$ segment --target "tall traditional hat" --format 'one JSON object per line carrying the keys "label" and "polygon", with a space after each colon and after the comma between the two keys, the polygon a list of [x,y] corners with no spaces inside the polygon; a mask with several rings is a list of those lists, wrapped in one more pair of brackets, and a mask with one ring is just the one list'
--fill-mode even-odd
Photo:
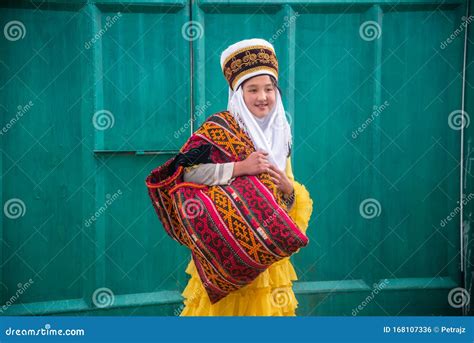
{"label": "tall traditional hat", "polygon": [[254,76],[264,74],[273,75],[278,81],[278,63],[273,45],[265,40],[254,38],[240,41],[230,46],[222,52],[220,62],[222,70],[231,90],[235,91],[244,81]]}

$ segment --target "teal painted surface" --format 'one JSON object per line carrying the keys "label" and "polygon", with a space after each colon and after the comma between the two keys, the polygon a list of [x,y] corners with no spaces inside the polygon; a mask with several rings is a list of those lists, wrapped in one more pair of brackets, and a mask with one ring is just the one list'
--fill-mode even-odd
{"label": "teal painted surface", "polygon": [[[103,311],[92,302],[94,292],[104,286],[114,294],[113,313],[143,313],[136,305],[154,306],[156,314],[172,314],[182,301],[177,290],[184,288],[186,277],[184,269],[189,259],[187,251],[170,240],[159,223],[147,195],[144,180],[150,170],[172,156],[167,152],[177,150],[190,133],[189,129],[175,140],[174,134],[190,117],[190,44],[181,38],[181,27],[189,18],[189,7],[182,4],[156,3],[148,7],[116,4],[58,4],[44,3],[38,10],[26,3],[18,9],[16,5],[1,8],[3,25],[12,20],[20,20],[27,30],[24,39],[12,42],[3,39],[1,46],[2,71],[1,75],[2,127],[14,116],[18,105],[25,106],[30,100],[35,104],[2,137],[2,200],[20,198],[25,204],[25,215],[15,220],[2,216],[1,305],[8,303],[6,314],[77,313]],[[166,292],[175,292],[171,300],[175,304],[162,307]],[[35,282],[16,299],[15,294],[31,279]],[[96,42],[90,41],[107,23],[111,24]],[[129,297],[134,294],[141,300],[130,301]],[[99,119],[94,122],[94,114],[101,110]],[[165,154],[148,155],[149,150]],[[116,20],[118,11],[123,14]],[[97,213],[97,220],[90,220]]]}
{"label": "teal painted surface", "polygon": [[[15,41],[1,40],[0,93],[3,128],[29,100],[34,104],[1,136],[2,204],[15,197],[25,203],[25,215],[14,220],[3,215],[1,229],[0,304],[11,303],[3,314],[136,315],[177,315],[181,309],[180,293],[186,286],[189,252],[166,236],[147,197],[144,181],[150,170],[166,161],[209,114],[226,108],[227,87],[219,66],[220,51],[238,40],[257,36],[272,41],[279,57],[280,85],[294,136],[293,170],[297,179],[308,187],[314,201],[314,213],[308,230],[310,245],[292,258],[300,280],[294,286],[299,302],[298,315],[354,315],[354,310],[381,285],[383,289],[355,315],[461,315],[461,310],[448,305],[448,293],[452,288],[472,285],[472,235],[467,237],[465,275],[460,272],[460,218],[459,214],[441,228],[440,221],[456,208],[462,192],[472,193],[472,176],[468,167],[473,125],[464,129],[465,185],[460,184],[461,131],[449,128],[448,115],[462,107],[464,36],[459,36],[443,49],[439,46],[458,26],[466,8],[464,1],[369,1],[301,1],[269,2],[163,1],[111,2],[49,1],[37,9],[28,2],[2,4],[2,27],[11,20],[20,20],[26,28],[25,38]],[[472,38],[468,45],[465,102],[467,113],[473,112]],[[93,304],[93,293],[104,287],[112,290],[114,302],[105,310]],[[370,20],[381,26],[381,37],[373,40],[361,39],[360,26]],[[361,217],[360,206],[365,199],[377,199],[381,213],[372,219]],[[182,28],[191,19],[197,22],[197,39],[183,39]],[[31,279],[35,282],[13,302],[11,297]],[[465,228],[470,227],[472,205],[465,206]],[[364,129],[356,131],[376,110],[377,115]],[[92,37],[106,27],[94,43]]]}
{"label": "teal painted surface", "polygon": [[[471,293],[471,301],[463,307],[463,314],[474,316],[474,308],[472,301],[472,291],[474,284],[474,225],[473,220],[474,208],[474,204],[470,203],[465,208],[465,213],[463,217],[463,228],[464,230],[462,238],[463,244],[464,288]],[[465,109],[467,116],[471,117],[474,112],[474,30],[471,24],[468,31],[468,40],[466,40],[467,50],[465,75],[466,79],[465,88]],[[473,167],[474,128],[471,123],[464,131],[464,155],[463,153],[464,160],[463,169],[466,181],[463,185],[463,192],[467,197],[474,192],[474,186],[473,182],[474,176],[472,167]],[[474,1],[470,0],[469,3],[470,15],[474,14]]]}

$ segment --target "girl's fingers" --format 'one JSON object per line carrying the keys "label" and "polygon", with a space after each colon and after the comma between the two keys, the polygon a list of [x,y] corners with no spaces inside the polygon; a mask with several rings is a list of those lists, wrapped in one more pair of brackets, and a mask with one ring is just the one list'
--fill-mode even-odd
{"label": "girl's fingers", "polygon": [[282,173],[277,167],[272,164],[270,164],[270,169],[274,171],[276,173],[280,175]]}
{"label": "girl's fingers", "polygon": [[271,176],[275,178],[280,179],[280,175],[274,171],[270,168],[269,167],[268,172]]}
{"label": "girl's fingers", "polygon": [[270,168],[272,168],[272,170],[278,173],[280,172],[280,169],[279,169],[274,165],[270,163]]}

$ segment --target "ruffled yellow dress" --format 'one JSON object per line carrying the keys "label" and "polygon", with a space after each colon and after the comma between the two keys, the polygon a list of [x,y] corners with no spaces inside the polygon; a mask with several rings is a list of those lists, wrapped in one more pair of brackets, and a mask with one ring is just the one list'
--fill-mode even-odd
{"label": "ruffled yellow dress", "polygon": [[[192,259],[184,272],[192,276],[181,295],[185,298],[181,316],[294,316],[298,303],[292,288],[293,282],[298,279],[290,258],[285,258],[274,264],[261,274],[250,284],[230,294],[215,304],[211,303],[200,279]],[[289,213],[302,232],[306,233],[313,206],[313,202],[306,188],[294,180],[290,159],[287,159],[286,173],[289,179],[293,181],[295,193],[295,202]]]}

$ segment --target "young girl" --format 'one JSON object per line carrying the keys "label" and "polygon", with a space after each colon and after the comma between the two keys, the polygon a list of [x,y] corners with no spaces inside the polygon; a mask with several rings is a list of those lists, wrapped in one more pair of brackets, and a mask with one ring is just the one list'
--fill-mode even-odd
{"label": "young girl", "polygon": [[[291,133],[277,84],[278,74],[278,65],[273,46],[267,41],[260,39],[251,39],[238,42],[227,48],[221,55],[221,66],[229,85],[229,93],[228,110],[251,140],[256,150],[243,160],[234,162],[218,163],[208,163],[209,159],[205,158],[209,151],[202,150],[198,152],[199,158],[193,158],[193,162],[185,164],[184,181],[197,184],[204,184],[209,186],[230,184],[239,176],[268,173],[276,186],[282,193],[288,213],[301,231],[305,234],[312,211],[312,201],[305,187],[295,181],[292,171],[290,158],[292,141]],[[292,282],[298,278],[288,256],[273,264],[251,283],[231,293],[216,303],[212,304],[204,288],[192,259],[185,271],[192,276],[182,294],[185,299],[181,316],[293,316],[298,303],[292,289]]]}

